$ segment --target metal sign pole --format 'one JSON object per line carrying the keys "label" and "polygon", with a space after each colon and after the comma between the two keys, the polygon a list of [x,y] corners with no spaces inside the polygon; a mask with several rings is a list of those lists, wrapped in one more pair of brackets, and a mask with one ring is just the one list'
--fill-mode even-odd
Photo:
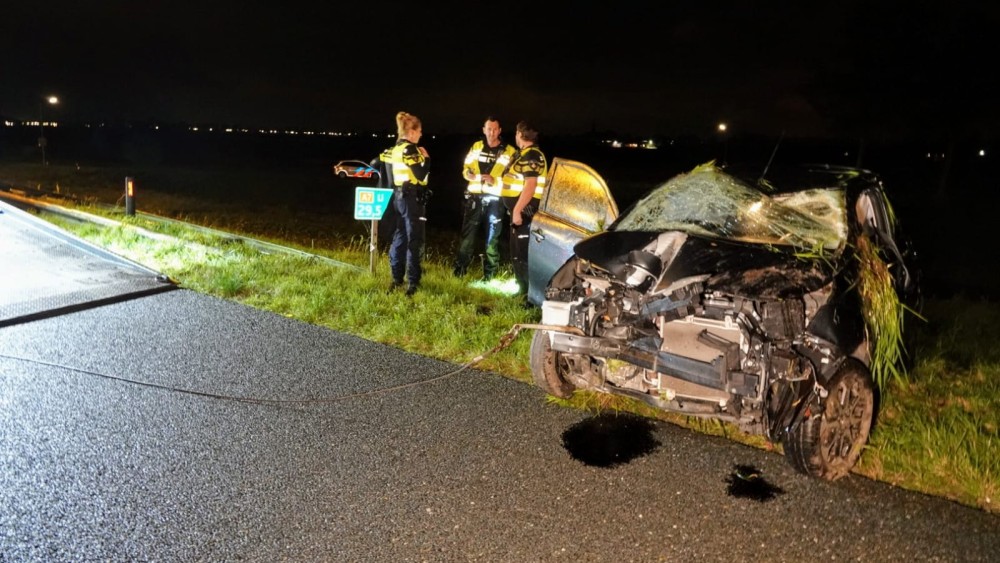
{"label": "metal sign pole", "polygon": [[355,200],[354,219],[359,220],[369,220],[371,224],[370,247],[370,273],[375,274],[375,262],[378,246],[378,222],[384,214],[393,194],[393,189],[360,187],[355,188]]}
{"label": "metal sign pole", "polygon": [[375,273],[375,260],[377,252],[378,236],[378,220],[371,220],[371,234],[370,257],[370,273]]}

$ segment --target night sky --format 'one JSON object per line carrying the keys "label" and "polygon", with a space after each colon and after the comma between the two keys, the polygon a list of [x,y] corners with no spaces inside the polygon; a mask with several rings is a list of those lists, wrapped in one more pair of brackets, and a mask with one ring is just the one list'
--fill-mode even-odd
{"label": "night sky", "polygon": [[16,119],[36,119],[42,95],[57,94],[63,103],[50,110],[61,121],[196,123],[323,130],[394,130],[394,112],[404,109],[423,118],[425,133],[476,132],[486,114],[496,114],[505,124],[528,118],[544,133],[563,134],[595,130],[637,134],[709,134],[721,120],[737,133],[831,136],[861,134],[905,138],[957,135],[994,139],[998,128],[995,31],[1000,24],[996,2],[916,2],[902,10],[898,2],[600,2],[596,8],[569,2],[407,2],[337,3],[298,2],[54,1],[5,3],[0,23],[0,115]]}

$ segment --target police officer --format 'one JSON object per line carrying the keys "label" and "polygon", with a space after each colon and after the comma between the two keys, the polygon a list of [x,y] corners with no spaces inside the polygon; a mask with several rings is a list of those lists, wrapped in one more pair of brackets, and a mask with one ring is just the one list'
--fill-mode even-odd
{"label": "police officer", "polygon": [[397,213],[396,226],[389,252],[390,269],[392,277],[391,291],[402,287],[405,273],[408,283],[406,296],[412,296],[418,289],[422,275],[421,258],[425,238],[426,204],[430,194],[427,187],[430,161],[426,148],[417,145],[422,135],[422,125],[419,118],[406,112],[399,112],[396,116],[398,140],[391,150],[388,163],[394,188],[394,208]]}
{"label": "police officer", "polygon": [[500,198],[503,172],[515,152],[515,147],[501,141],[501,127],[496,117],[488,116],[482,130],[484,137],[473,144],[464,161],[463,176],[467,182],[459,247],[454,262],[454,276],[459,277],[464,276],[471,260],[477,235],[482,232],[485,239],[485,259],[483,280],[489,280],[494,276],[499,266],[499,235],[505,211]]}
{"label": "police officer", "polygon": [[545,189],[547,166],[545,155],[537,145],[538,132],[524,120],[517,124],[515,140],[518,149],[504,173],[501,195],[505,205],[511,214],[511,234],[510,243],[513,268],[521,295],[526,295],[528,288],[528,249],[530,225]]}

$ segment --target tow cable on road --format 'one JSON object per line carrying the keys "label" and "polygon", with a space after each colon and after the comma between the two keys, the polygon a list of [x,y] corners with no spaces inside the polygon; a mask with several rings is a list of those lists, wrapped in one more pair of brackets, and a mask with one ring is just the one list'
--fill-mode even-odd
{"label": "tow cable on road", "polygon": [[269,399],[250,397],[242,397],[198,391],[110,375],[41,360],[9,355],[0,353],[0,357],[71,371],[115,381],[195,396],[229,401],[255,404],[280,405],[329,403],[392,392],[408,388],[440,381],[457,375],[511,345],[522,330],[527,329],[554,330],[583,334],[577,329],[572,327],[536,324],[517,323],[501,337],[497,345],[488,351],[474,358],[453,371],[427,379],[361,392],[335,396],[310,399]]}

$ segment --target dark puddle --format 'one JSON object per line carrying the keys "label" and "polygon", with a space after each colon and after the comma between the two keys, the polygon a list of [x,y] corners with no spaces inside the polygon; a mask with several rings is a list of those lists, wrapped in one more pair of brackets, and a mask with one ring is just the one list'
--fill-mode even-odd
{"label": "dark puddle", "polygon": [[602,414],[577,422],[563,433],[563,445],[572,457],[587,465],[599,467],[609,467],[627,463],[636,458],[653,452],[660,444],[652,435],[654,426],[651,421],[634,415],[624,414]]}
{"label": "dark puddle", "polygon": [[784,494],[784,490],[771,484],[764,479],[761,471],[753,467],[745,465],[736,465],[732,474],[727,478],[729,495],[738,498],[746,498],[760,502],[764,502],[774,499],[777,495]]}

